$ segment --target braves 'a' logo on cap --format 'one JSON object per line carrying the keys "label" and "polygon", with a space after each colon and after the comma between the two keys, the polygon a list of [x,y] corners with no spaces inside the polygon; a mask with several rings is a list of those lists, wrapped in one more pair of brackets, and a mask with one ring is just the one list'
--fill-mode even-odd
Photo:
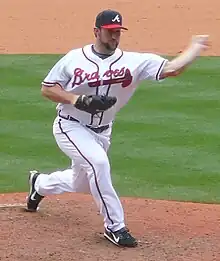
{"label": "braves 'a' logo on cap", "polygon": [[112,19],[112,22],[116,22],[116,20],[119,24],[120,22],[120,18],[118,14]]}

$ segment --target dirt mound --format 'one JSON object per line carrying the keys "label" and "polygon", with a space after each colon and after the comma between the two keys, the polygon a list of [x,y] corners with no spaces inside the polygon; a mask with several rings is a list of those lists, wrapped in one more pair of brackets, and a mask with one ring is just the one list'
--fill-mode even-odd
{"label": "dirt mound", "polygon": [[92,200],[91,196],[72,193],[49,197],[42,202],[42,207],[38,213],[26,213],[21,206],[7,208],[5,204],[24,203],[25,194],[6,194],[0,196],[0,204],[1,243],[1,247],[4,251],[3,256],[1,255],[2,260],[66,260],[98,260],[102,261],[107,260],[146,260],[153,261],[158,260],[162,261],[171,260],[179,261],[180,260],[201,260],[208,261],[220,259],[220,248],[219,243],[220,229],[219,225],[220,219],[220,206],[189,203],[185,203],[128,198],[122,200],[123,205],[127,215],[127,224],[132,229],[132,233],[139,239],[139,247],[134,249],[126,249],[118,248],[111,244],[103,238],[103,230],[102,218],[97,211],[96,207]]}

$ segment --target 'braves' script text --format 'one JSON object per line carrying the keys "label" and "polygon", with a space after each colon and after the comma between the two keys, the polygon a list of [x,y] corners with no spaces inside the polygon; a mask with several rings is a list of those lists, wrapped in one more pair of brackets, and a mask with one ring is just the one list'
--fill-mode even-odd
{"label": "'braves' script text", "polygon": [[[90,88],[91,87],[98,87],[102,85],[106,85],[119,84],[124,88],[128,87],[131,83],[133,78],[129,69],[128,69],[124,67],[120,69],[111,70],[107,70],[103,75],[103,79],[101,82],[99,72],[96,72],[88,73],[84,70],[80,68],[76,68],[74,71],[72,86],[72,87],[83,84],[86,81]],[[104,78],[109,78],[107,79]]]}

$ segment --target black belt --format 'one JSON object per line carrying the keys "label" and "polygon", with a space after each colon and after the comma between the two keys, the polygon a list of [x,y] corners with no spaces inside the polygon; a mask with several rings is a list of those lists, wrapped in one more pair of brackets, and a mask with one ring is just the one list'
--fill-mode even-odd
{"label": "black belt", "polygon": [[[90,129],[96,133],[102,133],[103,131],[108,129],[109,127],[109,123],[108,125],[104,125],[99,127],[93,127],[89,125],[85,125],[86,127]],[[67,120],[74,121],[80,123],[80,121],[69,115],[66,116],[60,115],[60,111],[59,113],[59,117]]]}

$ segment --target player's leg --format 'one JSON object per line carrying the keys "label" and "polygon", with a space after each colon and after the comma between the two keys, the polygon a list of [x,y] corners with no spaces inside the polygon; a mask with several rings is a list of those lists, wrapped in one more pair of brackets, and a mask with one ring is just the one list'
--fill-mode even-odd
{"label": "player's leg", "polygon": [[90,191],[89,185],[86,172],[83,169],[76,172],[74,166],[71,168],[61,171],[56,171],[49,174],[46,174],[40,173],[41,175],[40,179],[37,179],[35,183],[35,187],[36,187],[40,194],[44,195],[59,194],[67,192],[78,192],[89,193]]}
{"label": "player's leg", "polygon": [[55,123],[55,130],[54,132],[57,143],[60,148],[74,163],[73,172],[69,170],[63,171],[57,171],[48,175],[38,175],[34,187],[39,195],[44,196],[51,194],[56,194],[66,192],[73,192],[76,188],[74,190],[74,178],[76,178],[79,172],[83,169],[87,176],[87,182],[89,182],[91,192],[101,212],[104,217],[105,227],[110,229],[117,230],[124,227],[124,216],[122,207],[119,199],[112,185],[110,174],[110,167],[107,155],[106,153],[99,143],[97,143],[97,138],[89,131],[78,123],[60,119],[60,120]]}
{"label": "player's leg", "polygon": [[97,139],[93,133],[79,124],[74,122],[72,124],[71,131],[65,120],[63,122],[62,119],[59,123],[59,128],[61,129],[61,133],[56,135],[57,142],[62,151],[72,159],[75,164],[75,169],[78,168],[83,169],[86,171],[89,182],[91,192],[99,208],[101,213],[104,217],[105,227],[109,227],[111,229],[119,229],[124,227],[124,215],[122,207],[119,199],[112,185],[110,173],[110,167],[108,158],[106,153],[99,143],[98,144]]}
{"label": "player's leg", "polygon": [[[113,230],[108,228],[110,227],[107,227],[105,228],[104,237],[114,244],[120,246],[132,247],[136,247],[137,246],[137,242],[135,238],[130,234],[128,229],[125,227],[122,228],[118,230]],[[112,129],[110,128],[103,132],[102,135],[97,135],[97,138],[99,143],[105,151],[107,153],[110,146],[111,140],[111,133]]]}
{"label": "player's leg", "polygon": [[[29,185],[30,189],[29,194],[27,198],[27,211],[31,212],[35,212],[38,210],[38,206],[42,200],[46,195],[55,194],[60,194],[66,192],[78,192],[89,193],[90,189],[86,171],[78,165],[72,160],[72,166],[64,171],[57,171],[50,173],[42,173],[36,170],[30,171],[29,178]],[[57,143],[63,142],[58,140],[63,137],[63,133],[62,136],[58,123],[58,116],[54,122],[53,129],[54,135]],[[66,153],[65,154],[69,156],[69,154],[65,152],[69,149],[66,146],[66,141],[61,145],[61,149]],[[77,155],[78,153],[75,148],[72,149],[76,151]]]}
{"label": "player's leg", "polygon": [[89,193],[90,191],[89,183],[87,178],[86,171],[82,170],[76,173],[73,166],[73,170],[72,168],[67,169],[63,171],[56,171],[52,173],[48,174],[40,173],[39,171],[35,170],[30,171],[29,177],[29,181],[30,191],[27,200],[27,212],[35,212],[38,210],[38,206],[42,200],[46,195],[56,194],[60,194],[66,192],[74,192]]}
{"label": "player's leg", "polygon": [[[120,201],[112,185],[109,161],[106,153],[93,134],[79,124],[74,122],[69,125],[69,121],[61,120],[57,123],[60,130],[55,133],[56,140],[61,150],[73,160],[75,173],[79,173],[81,169],[84,169],[84,173],[87,173],[87,178],[89,182],[91,192],[100,210],[100,212],[104,217],[104,223],[106,230],[106,234],[111,235],[118,245],[123,245],[134,244],[134,240],[126,230],[124,230],[125,225],[124,222],[124,212]],[[55,172],[49,175],[39,175],[37,179],[35,188],[38,194],[46,196],[44,195],[59,193],[66,191],[73,191],[74,183],[73,175],[69,171],[63,172],[59,172]],[[114,237],[114,233],[118,233],[118,236]]]}
{"label": "player's leg", "polygon": [[[86,136],[81,130],[82,137],[84,138],[85,144],[78,144],[74,134],[72,137],[70,132],[69,138],[73,143],[75,139],[75,147],[79,146],[78,147],[79,154],[86,160],[81,163],[81,166],[87,171],[87,175],[89,180],[91,192],[100,210],[100,212],[104,217],[104,221],[105,231],[104,236],[110,241],[115,244],[119,246],[133,247],[137,246],[137,242],[135,238],[133,238],[124,224],[124,214],[122,206],[120,201],[113,187],[110,172],[110,166],[108,158],[106,153],[108,149],[110,143],[109,138],[109,133],[106,132],[107,135],[95,135],[91,131],[92,137],[90,135],[89,149],[86,140]],[[86,133],[90,133],[86,129]]]}

